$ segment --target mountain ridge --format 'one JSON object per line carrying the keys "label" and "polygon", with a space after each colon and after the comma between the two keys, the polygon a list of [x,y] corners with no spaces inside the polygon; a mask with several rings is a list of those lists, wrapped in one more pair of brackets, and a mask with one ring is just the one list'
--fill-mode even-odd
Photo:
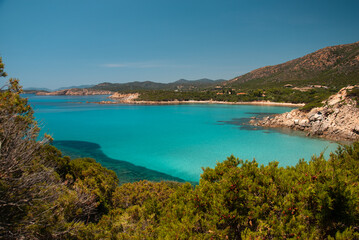
{"label": "mountain ridge", "polygon": [[354,84],[358,82],[359,76],[359,42],[326,47],[292,60],[280,64],[267,66],[256,69],[250,72],[234,78],[223,84],[225,86],[252,87],[261,87],[267,85],[276,85],[295,84],[301,86],[311,84],[325,84],[337,87],[342,87],[349,84]]}
{"label": "mountain ridge", "polygon": [[145,81],[143,82],[137,81],[125,83],[112,83],[106,82],[95,85],[91,89],[97,90],[120,91],[153,90],[191,90],[204,88],[214,86],[222,83],[227,80],[221,79],[213,80],[206,78],[196,80],[192,80],[180,79],[174,82],[166,83],[161,83],[150,81]]}

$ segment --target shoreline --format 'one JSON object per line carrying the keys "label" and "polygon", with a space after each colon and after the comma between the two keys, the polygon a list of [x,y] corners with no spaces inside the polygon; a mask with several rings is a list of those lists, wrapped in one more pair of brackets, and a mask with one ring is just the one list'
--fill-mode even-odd
{"label": "shoreline", "polygon": [[274,106],[293,107],[302,107],[306,104],[302,103],[288,103],[274,102],[264,101],[242,102],[234,102],[216,101],[212,101],[208,100],[204,101],[198,101],[190,100],[188,101],[108,101],[94,102],[90,102],[88,103],[107,104],[118,104],[139,105],[172,105],[193,104],[213,104],[234,105],[249,105],[270,106]]}
{"label": "shoreline", "polygon": [[259,126],[273,128],[283,127],[295,130],[306,132],[308,136],[314,136],[336,141],[349,141],[351,142],[359,140],[359,112],[358,103],[348,95],[355,86],[343,87],[338,93],[337,93],[329,97],[325,102],[323,100],[323,106],[314,108],[307,112],[296,109],[286,113],[273,115],[272,117],[267,117],[260,119],[252,119],[249,123],[255,126]]}

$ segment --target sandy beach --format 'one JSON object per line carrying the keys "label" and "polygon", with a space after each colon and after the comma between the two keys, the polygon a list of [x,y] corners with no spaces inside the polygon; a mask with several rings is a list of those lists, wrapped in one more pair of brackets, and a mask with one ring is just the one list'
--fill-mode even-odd
{"label": "sandy beach", "polygon": [[93,103],[104,104],[123,104],[144,105],[170,105],[191,104],[216,104],[237,105],[253,105],[274,106],[295,107],[301,107],[305,105],[306,104],[301,103],[297,104],[298,103],[284,103],[276,102],[264,101],[242,102],[235,102],[213,101],[198,101],[190,100],[188,101],[107,101],[95,102]]}

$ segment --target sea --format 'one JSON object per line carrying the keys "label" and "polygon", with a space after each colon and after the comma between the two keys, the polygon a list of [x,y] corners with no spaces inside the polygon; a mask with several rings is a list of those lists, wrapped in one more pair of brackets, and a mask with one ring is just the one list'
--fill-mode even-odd
{"label": "sea", "polygon": [[319,155],[323,152],[326,157],[338,147],[338,143],[316,138],[307,137],[303,132],[298,132],[285,129],[272,129],[249,126],[248,121],[254,117],[261,117],[289,111],[294,108],[277,106],[234,105],[212,104],[153,105],[99,104],[94,102],[108,100],[106,95],[88,96],[39,96],[28,94],[24,94],[34,109],[36,118],[42,130],[40,137],[45,133],[50,134],[54,139],[52,144],[61,150],[63,154],[73,157],[89,157],[94,158],[104,166],[115,171],[119,178],[121,183],[143,180],[158,181],[162,180],[179,181],[187,181],[195,184],[199,182],[203,168],[214,167],[231,155],[244,160],[257,161],[259,165],[266,165],[270,162],[278,161],[280,167],[295,166],[301,158],[308,162],[313,155]]}

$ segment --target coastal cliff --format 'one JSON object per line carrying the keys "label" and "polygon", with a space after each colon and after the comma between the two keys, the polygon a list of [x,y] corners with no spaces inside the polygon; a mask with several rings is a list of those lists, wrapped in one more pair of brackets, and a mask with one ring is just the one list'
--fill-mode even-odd
{"label": "coastal cliff", "polygon": [[119,102],[124,103],[131,103],[135,101],[139,96],[141,94],[137,93],[131,93],[125,94],[127,93],[121,93],[117,92],[108,97],[111,99],[113,99]]}
{"label": "coastal cliff", "polygon": [[342,140],[353,141],[359,139],[359,109],[357,106],[357,102],[351,97],[349,95],[353,89],[359,86],[349,86],[341,89],[337,94],[333,95],[327,99],[322,107],[313,108],[308,112],[298,109],[293,110],[290,112],[272,116],[257,120],[255,119],[250,121],[250,123],[257,126],[270,127],[285,127],[297,130],[308,132],[307,136],[316,136],[334,140]]}
{"label": "coastal cliff", "polygon": [[98,90],[84,89],[74,88],[72,89],[67,89],[51,92],[39,92],[35,94],[38,95],[49,96],[64,95],[76,96],[93,95],[109,95],[114,93],[111,91]]}

